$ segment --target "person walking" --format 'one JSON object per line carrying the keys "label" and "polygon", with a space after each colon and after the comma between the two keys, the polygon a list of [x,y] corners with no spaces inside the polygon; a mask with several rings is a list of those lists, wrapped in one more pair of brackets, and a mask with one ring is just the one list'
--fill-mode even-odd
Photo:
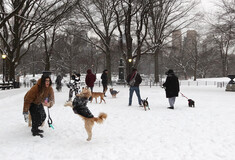
{"label": "person walking", "polygon": [[140,92],[139,87],[140,83],[141,85],[142,79],[139,73],[138,73],[136,68],[133,68],[132,71],[132,73],[128,75],[126,80],[129,86],[130,86],[129,93],[129,104],[127,105],[131,106],[132,104],[132,100],[134,90],[137,96],[139,105],[142,106]]}
{"label": "person walking", "polygon": [[102,74],[101,76],[103,88],[103,92],[105,97],[107,96],[105,94],[108,88],[107,86],[108,84],[108,77],[107,73],[108,75],[108,71],[109,70],[105,69]]}
{"label": "person walking", "polygon": [[174,106],[176,97],[178,97],[178,94],[180,90],[179,85],[178,77],[175,75],[173,70],[171,69],[169,69],[166,73],[167,77],[165,83],[163,85],[164,89],[165,87],[166,95],[166,99],[167,97],[170,105],[171,106],[167,108],[169,109],[174,109]]}
{"label": "person walking", "polygon": [[71,80],[70,81],[67,85],[67,86],[69,89],[69,97],[68,101],[71,101],[73,96],[73,92],[75,96],[77,93],[78,95],[78,93],[80,89],[80,75],[81,77],[80,73],[78,73],[74,72],[71,76]]}
{"label": "person walking", "polygon": [[31,131],[33,136],[37,136],[37,135],[42,137],[43,130],[38,129],[38,127],[42,125],[42,124],[46,118],[46,114],[44,109],[44,105],[45,106],[49,108],[53,106],[54,102],[54,92],[52,86],[51,88],[52,83],[51,78],[47,74],[43,75],[42,76],[32,88],[25,94],[24,98],[23,113],[25,121],[28,122],[28,118],[29,114],[30,113],[32,121],[32,127]]}
{"label": "person walking", "polygon": [[60,75],[58,75],[55,81],[56,85],[56,88],[59,93],[62,89],[62,85],[61,80],[62,82],[62,76]]}
{"label": "person walking", "polygon": [[85,80],[86,85],[91,89],[91,92],[93,92],[94,83],[96,80],[96,75],[93,74],[90,68],[89,70],[88,68],[87,73]]}

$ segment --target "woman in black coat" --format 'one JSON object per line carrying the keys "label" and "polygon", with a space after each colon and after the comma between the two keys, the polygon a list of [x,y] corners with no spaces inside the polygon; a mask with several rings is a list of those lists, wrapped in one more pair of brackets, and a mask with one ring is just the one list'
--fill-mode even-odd
{"label": "woman in black coat", "polygon": [[166,97],[167,97],[169,101],[170,107],[167,108],[169,109],[174,109],[174,105],[176,97],[178,97],[178,94],[180,90],[179,87],[179,83],[178,78],[174,73],[174,71],[170,69],[166,73],[167,76],[166,81],[163,85],[163,86],[165,89],[166,93]]}
{"label": "woman in black coat", "polygon": [[105,94],[108,88],[107,89],[108,81],[108,77],[107,73],[108,75],[108,71],[109,70],[105,69],[102,74],[101,76],[103,88],[103,92],[105,97],[107,96]]}

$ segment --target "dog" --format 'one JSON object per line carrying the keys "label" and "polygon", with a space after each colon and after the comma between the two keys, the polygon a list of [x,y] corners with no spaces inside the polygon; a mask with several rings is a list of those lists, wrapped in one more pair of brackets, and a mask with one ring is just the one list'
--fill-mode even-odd
{"label": "dog", "polygon": [[104,99],[104,93],[102,92],[92,92],[91,94],[91,98],[89,99],[91,102],[92,103],[94,97],[95,99],[97,104],[97,98],[100,97],[100,102],[101,104],[103,100],[105,104],[106,103]]}
{"label": "dog", "polygon": [[120,92],[112,89],[114,88],[110,88],[110,93],[114,99],[115,97],[116,99],[116,95]]}
{"label": "dog", "polygon": [[146,112],[147,108],[150,110],[148,100],[147,102],[148,97],[145,99],[143,99],[141,100],[144,108]]}
{"label": "dog", "polygon": [[87,141],[90,141],[92,137],[92,130],[94,123],[95,122],[99,124],[103,123],[104,119],[108,118],[106,113],[100,113],[98,117],[94,117],[86,105],[90,96],[91,96],[91,91],[87,88],[83,88],[81,93],[76,95],[76,96],[73,101],[67,101],[64,105],[65,107],[69,106],[73,108],[74,113],[77,114],[84,120],[85,124],[85,129],[88,135]]}
{"label": "dog", "polygon": [[195,103],[192,99],[188,99],[188,106],[191,107],[195,107]]}

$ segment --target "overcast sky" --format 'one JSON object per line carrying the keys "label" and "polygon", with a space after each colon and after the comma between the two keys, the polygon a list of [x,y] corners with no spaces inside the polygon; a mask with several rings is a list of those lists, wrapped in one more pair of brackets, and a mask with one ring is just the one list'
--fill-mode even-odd
{"label": "overcast sky", "polygon": [[215,12],[216,10],[216,8],[215,3],[221,1],[219,0],[201,0],[200,8],[202,8],[204,12],[208,13],[212,13],[211,14]]}

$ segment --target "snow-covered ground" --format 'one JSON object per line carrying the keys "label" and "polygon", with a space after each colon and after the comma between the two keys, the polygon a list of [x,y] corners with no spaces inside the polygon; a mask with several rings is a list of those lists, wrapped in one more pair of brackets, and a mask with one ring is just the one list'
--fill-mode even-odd
{"label": "snow-covered ground", "polygon": [[[88,103],[88,106],[95,116],[100,112],[104,112],[108,114],[108,118],[101,125],[95,124],[93,131],[93,137],[91,141],[86,141],[87,135],[84,128],[84,123],[80,117],[74,114],[71,108],[67,108],[63,106],[64,102],[68,99],[68,88],[63,87],[62,93],[55,91],[56,104],[49,110],[53,121],[54,130],[50,128],[45,124],[43,128],[44,132],[44,138],[34,137],[31,134],[30,129],[25,122],[22,114],[23,98],[29,88],[24,88],[0,91],[0,159],[3,160],[86,160],[186,160],[232,160],[235,156],[235,107],[234,102],[235,92],[225,92],[225,88],[218,88],[213,85],[194,86],[182,85],[181,92],[186,96],[194,100],[196,104],[196,108],[191,108],[187,107],[187,99],[181,96],[176,99],[175,110],[165,109],[169,106],[165,95],[165,91],[158,86],[141,86],[140,89],[142,98],[148,97],[151,110],[147,111],[138,106],[136,95],[134,93],[132,106],[128,106],[128,100],[129,88],[122,86],[114,86],[114,89],[120,91],[116,98],[112,98],[108,91],[105,104]],[[102,91],[102,87],[95,86],[94,91]]]}

